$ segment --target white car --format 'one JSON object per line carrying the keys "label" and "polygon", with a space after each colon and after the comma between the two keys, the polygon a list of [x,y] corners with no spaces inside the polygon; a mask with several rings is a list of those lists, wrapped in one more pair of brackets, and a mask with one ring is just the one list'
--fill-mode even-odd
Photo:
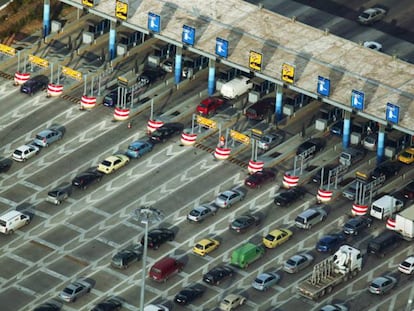
{"label": "white car", "polygon": [[373,24],[373,23],[378,21],[384,18],[387,12],[384,9],[376,7],[375,7],[364,10],[358,17],[358,22],[365,25]]}
{"label": "white car", "polygon": [[18,147],[14,152],[13,151],[12,157],[15,161],[22,162],[26,161],[26,160],[31,158],[39,153],[40,149],[39,147],[34,145],[28,144]]}
{"label": "white car", "polygon": [[170,311],[170,309],[163,305],[157,304],[150,304],[144,307],[144,311]]}
{"label": "white car", "polygon": [[166,59],[166,60],[162,62],[160,66],[164,71],[169,73],[173,72],[174,68],[174,64],[173,60],[170,59]]}
{"label": "white car", "polygon": [[240,295],[236,294],[229,294],[231,295],[227,295],[221,302],[219,308],[223,311],[231,311],[244,304],[245,304],[246,300],[246,298]]}
{"label": "white car", "polygon": [[401,272],[405,274],[409,274],[410,275],[414,273],[414,256],[409,256],[403,261],[399,264],[398,269]]}
{"label": "white car", "polygon": [[214,206],[210,205],[201,205],[191,210],[187,216],[188,221],[196,222],[200,223],[201,222],[205,219],[210,216],[214,216],[217,210],[218,209]]}
{"label": "white car", "polygon": [[383,50],[382,49],[382,44],[379,43],[375,41],[365,41],[363,44],[364,47],[374,50],[379,51]]}

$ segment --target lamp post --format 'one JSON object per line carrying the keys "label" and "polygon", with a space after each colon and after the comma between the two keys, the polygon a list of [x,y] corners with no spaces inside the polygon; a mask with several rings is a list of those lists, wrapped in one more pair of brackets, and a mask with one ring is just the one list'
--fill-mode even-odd
{"label": "lamp post", "polygon": [[157,223],[162,221],[164,217],[163,213],[161,211],[151,207],[142,207],[134,210],[135,218],[143,224],[145,225],[144,238],[144,245],[142,263],[142,277],[140,297],[140,306],[139,310],[142,311],[144,310],[145,284],[146,276],[146,261],[147,257],[148,237],[148,228],[150,223]]}

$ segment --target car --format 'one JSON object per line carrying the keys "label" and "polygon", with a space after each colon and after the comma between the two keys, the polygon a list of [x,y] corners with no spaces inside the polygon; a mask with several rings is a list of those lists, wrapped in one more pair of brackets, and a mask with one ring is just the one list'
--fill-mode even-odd
{"label": "car", "polygon": [[129,157],[123,154],[114,154],[116,155],[109,156],[98,165],[97,168],[98,171],[105,174],[109,174],[128,164],[130,160]]}
{"label": "car", "polygon": [[201,256],[205,256],[219,247],[220,243],[218,240],[210,238],[205,238],[196,243],[193,248],[193,253]]}
{"label": "car", "polygon": [[111,266],[115,268],[122,269],[127,269],[132,263],[137,262],[141,260],[143,255],[143,249],[141,244],[135,244],[127,248],[121,250],[114,255],[111,260]]}
{"label": "car", "polygon": [[375,151],[377,147],[378,135],[378,134],[373,133],[375,134],[370,134],[365,137],[362,142],[363,147],[368,150],[373,151]]}
{"label": "car", "polygon": [[399,161],[405,164],[412,164],[414,161],[414,148],[412,147],[408,147],[410,148],[406,148],[402,153],[401,152],[397,158],[398,160]]}
{"label": "car", "polygon": [[56,205],[59,205],[69,197],[72,193],[72,185],[69,183],[64,183],[53,189],[54,190],[49,191],[47,196],[46,201],[52,203]]}
{"label": "car", "polygon": [[171,59],[167,59],[163,61],[160,65],[160,66],[164,71],[169,73],[173,72],[174,68],[174,61]]}
{"label": "car", "polygon": [[171,309],[161,304],[150,304],[146,306],[145,306],[143,311],[170,311]]}
{"label": "car", "polygon": [[0,173],[4,173],[8,172],[12,165],[12,161],[13,162],[10,158],[4,158],[0,157]]}
{"label": "car", "polygon": [[89,170],[83,172],[79,174],[72,180],[72,184],[73,186],[78,188],[84,190],[88,187],[93,183],[98,182],[100,182],[103,176],[102,173],[99,172],[95,170]]}
{"label": "car", "polygon": [[196,222],[200,223],[208,217],[216,215],[217,209],[215,206],[211,205],[204,204],[197,207],[193,209],[189,212],[187,216],[187,220],[192,222]]}
{"label": "car", "polygon": [[23,93],[25,93],[31,96],[41,90],[45,90],[49,84],[49,80],[47,76],[43,75],[39,75],[32,78],[31,78],[21,85],[20,90]]}
{"label": "car", "polygon": [[91,309],[91,311],[117,311],[121,310],[122,306],[122,302],[118,299],[112,298],[108,298],[100,302]]}
{"label": "car", "polygon": [[203,281],[211,285],[220,285],[220,283],[224,280],[233,276],[234,272],[234,271],[231,267],[225,266],[216,266],[205,274],[203,276]]}
{"label": "car", "polygon": [[347,237],[345,234],[341,233],[332,233],[334,234],[329,234],[324,236],[316,243],[316,247],[315,247],[318,252],[325,253],[332,253],[334,252],[346,241]]}
{"label": "car", "polygon": [[414,199],[414,181],[411,181],[411,182],[404,186],[402,190],[401,190],[403,197],[409,200],[410,200]]}
{"label": "car", "polygon": [[206,289],[199,287],[201,286],[189,286],[184,288],[177,293],[174,298],[174,302],[179,304],[182,305],[187,305],[189,304],[196,299],[201,297],[204,293]]}
{"label": "car", "polygon": [[284,139],[284,135],[280,133],[269,133],[264,135],[263,135],[261,139],[258,141],[257,146],[259,148],[266,151],[271,149],[276,146],[282,143]]}
{"label": "car", "polygon": [[287,260],[284,264],[283,266],[283,270],[288,273],[296,273],[304,269],[310,265],[314,260],[314,258],[312,255],[305,253],[301,253],[303,254],[298,254],[294,255]]}
{"label": "car", "polygon": [[59,298],[64,301],[67,302],[74,302],[79,298],[90,292],[92,287],[91,283],[87,282],[85,278],[80,278],[66,286],[59,294]]}
{"label": "car", "polygon": [[382,176],[384,176],[386,180],[387,179],[398,175],[402,167],[402,164],[398,162],[392,161],[387,161],[380,164],[372,171],[371,176],[372,179],[376,179]]}
{"label": "car", "polygon": [[352,218],[351,218],[344,224],[343,228],[343,232],[348,235],[357,235],[362,231],[365,229],[370,227],[372,223],[372,218],[365,216],[357,216]]}
{"label": "car", "polygon": [[59,302],[54,300],[50,300],[52,301],[45,302],[39,305],[32,310],[34,311],[60,311],[62,307],[62,303]]}
{"label": "car", "polygon": [[296,151],[296,155],[299,156],[303,157],[303,159],[307,159],[315,155],[319,152],[324,149],[326,145],[326,141],[324,139],[320,138],[312,138],[308,140],[299,145]]}
{"label": "car", "polygon": [[197,113],[207,116],[211,115],[216,112],[217,109],[222,106],[225,102],[226,101],[222,98],[218,97],[209,97],[207,98],[202,100],[198,106],[196,108]]}
{"label": "car", "polygon": [[280,193],[275,196],[274,200],[274,204],[281,207],[287,207],[297,201],[301,199],[305,196],[306,191],[305,188],[299,186],[297,187],[289,188],[289,189]]}
{"label": "car", "polygon": [[245,196],[245,193],[241,191],[236,189],[231,189],[233,190],[228,190],[223,192],[219,194],[215,200],[214,204],[221,208],[229,208],[235,203],[243,200]]}
{"label": "car", "polygon": [[254,226],[258,226],[260,224],[261,220],[258,216],[254,215],[246,214],[247,215],[242,215],[238,217],[237,217],[230,223],[229,228],[230,230],[238,233],[242,233]]}
{"label": "car", "polygon": [[367,25],[373,24],[374,23],[382,19],[386,16],[387,11],[383,9],[378,7],[373,7],[363,11],[358,17],[357,20],[360,24]]}
{"label": "car", "polygon": [[347,306],[343,304],[337,303],[335,304],[330,304],[323,306],[318,310],[320,311],[347,311],[349,310]]}
{"label": "car", "polygon": [[370,49],[377,51],[381,51],[382,49],[382,44],[379,43],[375,41],[365,41],[364,43],[363,41],[363,46]]}
{"label": "car", "polygon": [[323,221],[327,218],[327,211],[322,204],[317,204],[300,213],[295,219],[294,221],[297,228],[310,230],[313,226],[318,224]]}
{"label": "car", "polygon": [[38,146],[30,144],[27,144],[20,146],[13,152],[12,157],[15,161],[20,162],[24,162],[38,154],[39,154],[40,150]]}
{"label": "car", "polygon": [[405,259],[399,264],[398,269],[399,271],[405,274],[411,275],[414,274],[414,256],[412,255],[410,256],[409,256]]}
{"label": "car", "polygon": [[148,141],[139,140],[131,143],[128,147],[127,152],[126,150],[126,155],[131,158],[139,158],[143,156],[145,154],[153,150],[153,145],[152,143]]}
{"label": "car", "polygon": [[155,143],[164,142],[175,135],[179,134],[183,131],[184,127],[184,125],[180,123],[165,123],[165,124],[150,134],[150,138],[151,142]]}
{"label": "car", "polygon": [[271,287],[272,286],[279,282],[280,278],[280,275],[275,272],[263,272],[265,273],[260,273],[254,280],[252,283],[252,287],[257,290],[261,291],[265,291]]}
{"label": "car", "polygon": [[373,294],[379,295],[383,295],[390,291],[397,283],[397,279],[392,276],[381,276],[374,279],[369,286],[369,292]]}
{"label": "car", "polygon": [[247,300],[245,297],[238,294],[229,294],[222,300],[219,306],[219,309],[223,311],[231,311],[246,303],[246,299]]}
{"label": "car", "polygon": [[338,120],[330,126],[330,133],[337,136],[342,136],[343,132],[344,122],[341,118],[341,120]]}
{"label": "car", "polygon": [[274,171],[269,169],[264,169],[266,170],[259,171],[252,174],[246,178],[244,184],[250,188],[259,188],[264,184],[267,182],[276,180],[275,179],[276,175]]}
{"label": "car", "polygon": [[287,229],[275,229],[271,231],[265,236],[264,236],[262,241],[266,248],[275,248],[280,245],[286,242],[287,241],[292,237],[293,233],[291,230]]}
{"label": "car", "polygon": [[[175,237],[175,233],[173,230],[166,228],[156,228],[158,229],[153,229],[148,232],[148,248],[154,249],[154,250],[158,249],[161,245],[168,241],[173,241]],[[143,236],[141,240],[141,245],[144,245],[144,240],[145,236]]]}
{"label": "car", "polygon": [[40,147],[48,147],[50,144],[63,138],[65,131],[64,127],[62,126],[55,125],[38,133],[35,137],[35,138],[33,142],[34,144]]}

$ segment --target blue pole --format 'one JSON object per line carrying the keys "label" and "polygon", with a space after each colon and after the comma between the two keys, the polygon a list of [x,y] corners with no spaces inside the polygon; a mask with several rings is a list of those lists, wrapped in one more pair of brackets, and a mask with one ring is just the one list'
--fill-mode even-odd
{"label": "blue pole", "polygon": [[351,123],[350,116],[349,112],[345,112],[345,116],[343,126],[343,138],[342,140],[343,148],[347,148],[349,147],[350,139],[350,131]]}
{"label": "blue pole", "polygon": [[282,111],[283,107],[282,106],[282,94],[283,94],[282,90],[282,86],[278,85],[276,87],[276,97],[275,108],[275,112],[276,120],[279,121],[281,120],[283,116]]}
{"label": "blue pole", "polygon": [[379,131],[378,134],[378,138],[377,157],[377,164],[381,163],[383,159],[385,146],[385,130],[383,125],[380,125]]}
{"label": "blue pole", "polygon": [[215,63],[214,59],[209,59],[209,66],[208,85],[208,95],[211,96],[214,94],[215,90]]}
{"label": "blue pole", "polygon": [[113,22],[110,23],[109,43],[109,59],[112,60],[116,57],[115,42],[116,44],[116,30]]}
{"label": "blue pole", "polygon": [[181,80],[182,62],[182,49],[177,47],[175,58],[175,84],[179,84]]}
{"label": "blue pole", "polygon": [[49,35],[50,31],[50,0],[44,0],[44,4],[43,19],[43,38],[45,38]]}

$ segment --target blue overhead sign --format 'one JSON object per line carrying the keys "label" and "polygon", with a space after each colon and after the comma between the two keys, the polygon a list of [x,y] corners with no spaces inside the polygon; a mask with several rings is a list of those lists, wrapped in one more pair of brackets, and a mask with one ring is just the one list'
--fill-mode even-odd
{"label": "blue overhead sign", "polygon": [[352,90],[351,99],[351,107],[361,111],[364,109],[364,93],[356,90]]}
{"label": "blue overhead sign", "polygon": [[326,96],[328,97],[330,94],[330,80],[321,76],[318,76],[317,93],[321,95]]}
{"label": "blue overhead sign", "polygon": [[229,57],[228,56],[228,41],[218,37],[216,39],[216,46],[215,53],[219,56],[225,58]]}
{"label": "blue overhead sign", "polygon": [[160,15],[154,14],[156,13],[149,12],[148,15],[148,29],[156,33],[160,33],[161,29],[161,20]]}
{"label": "blue overhead sign", "polygon": [[183,43],[193,46],[195,41],[195,28],[185,25],[183,25],[182,40]]}
{"label": "blue overhead sign", "polygon": [[398,124],[399,120],[399,113],[400,107],[391,103],[387,103],[386,110],[386,120],[393,123]]}

